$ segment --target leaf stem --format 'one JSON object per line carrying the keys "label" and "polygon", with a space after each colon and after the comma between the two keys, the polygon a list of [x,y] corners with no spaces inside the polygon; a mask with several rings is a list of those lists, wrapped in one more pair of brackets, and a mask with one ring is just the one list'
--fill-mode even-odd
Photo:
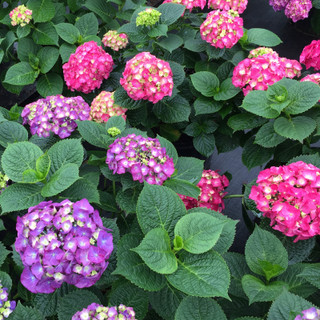
{"label": "leaf stem", "polygon": [[241,198],[245,195],[241,194],[236,194],[232,195],[228,195],[224,197],[224,199],[235,198]]}

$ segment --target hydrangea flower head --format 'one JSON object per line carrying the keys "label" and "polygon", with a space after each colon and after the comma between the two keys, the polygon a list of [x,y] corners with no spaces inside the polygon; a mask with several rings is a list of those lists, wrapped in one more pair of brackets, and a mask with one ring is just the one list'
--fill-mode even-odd
{"label": "hydrangea flower head", "polygon": [[303,311],[302,312],[303,315],[302,316],[300,315],[296,316],[295,320],[320,320],[320,309],[317,309],[314,307],[307,309]]}
{"label": "hydrangea flower head", "polygon": [[128,136],[116,139],[108,148],[106,162],[114,174],[122,174],[129,172],[132,176],[133,180],[141,182],[145,181],[150,184],[156,184],[160,185],[174,173],[174,166],[173,159],[166,154],[165,148],[162,148],[158,139],[146,138],[139,135],[131,134]]}
{"label": "hydrangea flower head", "polygon": [[315,74],[310,74],[301,79],[301,82],[308,81],[314,82],[315,83],[319,85],[320,85],[320,73],[313,73]]}
{"label": "hydrangea flower head", "polygon": [[28,24],[31,21],[32,17],[32,10],[28,9],[25,5],[19,5],[19,6],[12,10],[9,14],[11,21],[12,26],[21,25],[19,26],[23,27]]}
{"label": "hydrangea flower head", "polygon": [[82,288],[94,285],[99,279],[108,265],[108,260],[113,250],[113,237],[103,225],[98,211],[93,208],[85,198],[74,203],[66,199],[60,203],[42,202],[36,206],[29,208],[28,213],[22,217],[18,217],[16,227],[18,234],[15,243],[15,248],[21,257],[24,269],[21,275],[21,283],[30,291],[34,293],[51,293],[61,286],[63,282]]}
{"label": "hydrangea flower head", "polygon": [[269,0],[269,4],[272,6],[275,11],[279,11],[285,9],[286,6],[290,0]]}
{"label": "hydrangea flower head", "polygon": [[300,63],[301,63],[305,65],[308,70],[311,66],[312,67],[316,70],[320,70],[320,40],[313,40],[310,45],[305,46],[300,56]]}
{"label": "hydrangea flower head", "polygon": [[126,120],[126,116],[125,111],[126,113],[127,109],[121,107],[114,103],[114,92],[110,92],[102,91],[98,96],[93,99],[91,106],[90,116],[89,120],[93,120],[100,123],[108,121],[110,117],[115,116],[122,116],[124,120]]}
{"label": "hydrangea flower head", "polygon": [[80,91],[84,93],[89,93],[97,88],[100,88],[102,81],[108,78],[112,69],[114,63],[112,57],[102,49],[102,47],[97,45],[96,41],[89,41],[78,47],[75,53],[71,54],[68,62],[63,65],[64,78],[68,87],[72,91]]}
{"label": "hydrangea flower head", "polygon": [[216,171],[210,170],[204,170],[201,178],[197,186],[200,188],[200,196],[196,199],[183,195],[179,195],[185,205],[187,210],[197,207],[206,207],[212,210],[220,212],[224,209],[224,205],[223,198],[225,195],[224,189],[229,185],[229,181],[225,175],[220,176]]}
{"label": "hydrangea flower head", "polygon": [[285,8],[285,15],[289,18],[294,22],[307,18],[312,7],[312,1],[310,0],[290,0],[287,4]]}
{"label": "hydrangea flower head", "polygon": [[134,100],[147,100],[155,104],[161,100],[166,96],[171,96],[172,94],[173,84],[172,71],[168,62],[162,60],[147,52],[141,52],[127,62],[123,74],[123,78],[120,79],[120,83],[126,91],[130,98]]}
{"label": "hydrangea flower head", "polygon": [[119,51],[119,49],[122,49],[126,47],[128,43],[128,38],[126,34],[124,33],[119,33],[115,30],[109,30],[104,36],[102,40],[102,44],[103,42],[104,46],[109,47],[113,50],[115,51]]}
{"label": "hydrangea flower head", "polygon": [[107,307],[100,305],[96,303],[92,303],[86,308],[81,311],[79,311],[75,314],[73,316],[71,320],[92,320],[96,319],[103,320],[136,320],[134,311],[132,307],[126,307],[125,305],[121,304],[118,306],[111,307]]}
{"label": "hydrangea flower head", "polygon": [[121,134],[121,130],[119,128],[115,127],[112,127],[108,129],[107,132],[107,133],[113,137],[117,136],[117,135]]}
{"label": "hydrangea flower head", "polygon": [[155,25],[159,21],[161,14],[158,10],[151,8],[146,8],[146,9],[138,13],[138,15],[136,19],[136,26],[151,26]]}
{"label": "hydrangea flower head", "polygon": [[208,0],[208,6],[209,8],[218,9],[226,11],[232,10],[236,11],[240,14],[243,13],[247,6],[248,2],[248,0]]}
{"label": "hydrangea flower head", "polygon": [[227,11],[216,10],[209,12],[204,22],[201,24],[200,29],[201,38],[210,44],[210,45],[220,49],[233,47],[243,35],[243,20],[236,11],[231,10]]}
{"label": "hydrangea flower head", "polygon": [[36,134],[41,137],[48,137],[52,131],[62,139],[70,136],[77,126],[75,120],[88,120],[90,115],[90,107],[80,96],[74,97],[65,97],[61,95],[57,95],[55,96],[49,96],[43,99],[40,99],[35,102],[26,105],[21,114],[23,120],[23,124],[29,124],[30,126],[31,134],[35,135]]}
{"label": "hydrangea flower head", "polygon": [[8,318],[11,313],[13,312],[16,306],[16,301],[9,301],[8,298],[8,289],[2,286],[1,281],[0,282],[0,320],[2,320]]}
{"label": "hydrangea flower head", "polygon": [[181,4],[187,7],[185,8],[191,11],[189,12],[191,12],[193,8],[198,7],[199,7],[202,9],[204,8],[206,4],[206,0],[166,0],[162,2],[165,3],[174,3]]}
{"label": "hydrangea flower head", "polygon": [[4,174],[0,171],[0,195],[1,193],[8,185],[9,178],[8,176]]}
{"label": "hydrangea flower head", "polygon": [[258,186],[253,186],[250,193],[249,198],[255,201],[258,209],[267,217],[271,219],[270,225],[275,229],[290,237],[296,236],[294,242],[310,238],[320,234],[320,169],[311,164],[307,164],[301,161],[284,166],[268,168],[260,172],[257,179]]}

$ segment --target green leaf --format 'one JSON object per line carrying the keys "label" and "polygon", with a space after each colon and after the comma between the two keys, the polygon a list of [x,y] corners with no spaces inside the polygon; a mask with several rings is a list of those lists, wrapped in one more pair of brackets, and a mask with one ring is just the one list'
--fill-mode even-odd
{"label": "green leaf", "polygon": [[118,192],[116,197],[116,201],[118,205],[124,212],[128,214],[131,213],[135,213],[136,211],[136,207],[139,194],[135,189],[130,189],[128,190],[122,191],[122,190]]}
{"label": "green leaf", "polygon": [[220,48],[216,48],[212,46],[207,43],[206,44],[206,52],[208,56],[209,60],[214,59],[218,59],[222,57],[225,53],[225,48],[221,49]]}
{"label": "green leaf", "polygon": [[54,26],[58,34],[62,39],[68,43],[73,44],[77,42],[80,36],[80,32],[79,31],[76,27],[69,23],[61,23]]}
{"label": "green leaf", "polygon": [[175,316],[175,320],[206,320],[212,317],[216,320],[227,320],[227,318],[219,304],[214,300],[209,298],[205,298],[193,297],[189,296],[184,299],[179,306],[176,312]]}
{"label": "green leaf", "polygon": [[126,126],[126,122],[123,118],[122,116],[112,116],[112,117],[108,119],[107,123],[105,125],[106,130],[108,131],[108,129],[113,127],[117,127],[121,132],[125,130]]}
{"label": "green leaf", "polygon": [[29,54],[33,54],[36,55],[39,49],[39,46],[34,43],[31,38],[23,38],[18,41],[18,47],[17,51],[18,57],[21,61],[29,62]]}
{"label": "green leaf", "polygon": [[25,86],[23,85],[33,84],[36,79],[38,75],[38,72],[33,69],[28,62],[18,62],[9,68],[7,72],[5,77],[4,82],[5,83],[13,85],[20,85]]}
{"label": "green leaf", "polygon": [[249,113],[240,113],[242,114],[237,114],[229,118],[227,123],[229,127],[231,127],[234,131],[234,132],[238,131],[242,131],[248,129],[252,129],[258,127],[259,127],[268,121],[265,119]]}
{"label": "green leaf", "polygon": [[1,159],[2,167],[6,175],[12,180],[16,182],[23,182],[23,172],[29,169],[36,169],[36,161],[43,153],[41,149],[37,146],[29,142],[16,142],[18,143],[11,144],[7,147],[3,154]]}
{"label": "green leaf", "polygon": [[150,269],[158,273],[163,274],[170,274],[176,271],[178,267],[177,260],[171,248],[170,242],[170,238],[168,234],[164,229],[160,228],[155,228],[148,232],[137,248],[131,249],[135,252],[139,254],[139,255]]}
{"label": "green leaf", "polygon": [[245,257],[248,265],[251,270],[257,274],[265,277],[268,281],[272,278],[281,274],[287,269],[288,265],[288,254],[281,242],[276,236],[271,233],[267,231],[263,230],[256,225],[254,231],[247,241],[245,249]]}
{"label": "green leaf", "polygon": [[28,139],[28,133],[26,129],[20,124],[16,122],[12,121],[5,121],[0,123],[0,145],[4,147],[7,147],[9,143],[10,144],[21,141],[27,141]]}
{"label": "green leaf", "polygon": [[23,319],[34,320],[43,320],[45,319],[41,312],[34,308],[28,307],[23,306],[20,301],[19,301],[14,311],[10,316],[10,320],[19,320]]}
{"label": "green leaf", "polygon": [[160,21],[168,26],[172,24],[176,21],[181,17],[185,10],[185,6],[181,5],[182,4],[170,3],[162,3],[157,9],[160,13],[161,11]]}
{"label": "green leaf", "polygon": [[206,134],[202,133],[193,139],[193,144],[197,151],[203,155],[207,157],[208,157],[213,153],[215,146],[215,139],[213,134]]}
{"label": "green leaf", "polygon": [[51,47],[44,47],[40,49],[40,50],[37,54],[38,59],[39,57],[39,64],[41,72],[42,73],[48,73],[53,67],[57,61],[59,57],[59,51],[57,48]]}
{"label": "green leaf", "polygon": [[112,7],[112,5],[104,0],[87,0],[84,5],[86,8],[95,13],[102,18],[103,21],[108,23],[110,19],[112,14],[115,13],[116,10]]}
{"label": "green leaf", "polygon": [[55,13],[55,8],[51,0],[29,0],[27,4],[27,7],[32,10],[32,18],[35,23],[51,21],[50,20],[54,17]]}
{"label": "green leaf", "polygon": [[119,212],[116,202],[113,196],[114,195],[108,194],[110,193],[104,192],[99,190],[100,203],[99,206],[100,207],[109,212]]}
{"label": "green leaf", "polygon": [[127,94],[127,93],[123,88],[121,85],[120,87],[115,90],[114,94],[114,98],[115,104],[119,105],[120,106],[125,106],[125,108],[130,109],[130,110],[137,109],[144,105],[146,102],[142,100],[134,100],[130,98]]}
{"label": "green leaf", "polygon": [[76,21],[75,26],[80,32],[80,34],[84,37],[91,35],[97,35],[99,25],[98,20],[94,14],[94,13],[90,12],[92,13],[88,13],[82,16]]}
{"label": "green leaf", "polygon": [[261,127],[257,133],[255,138],[254,143],[266,148],[271,148],[276,146],[285,141],[285,138],[277,134],[274,130],[274,126],[273,122],[268,122]]}
{"label": "green leaf", "polygon": [[60,75],[53,73],[43,74],[38,80],[37,83],[37,90],[39,94],[43,97],[44,97],[61,94],[63,90],[63,81]]}
{"label": "green leaf", "polygon": [[2,219],[0,219],[0,231],[4,231],[7,229],[5,227]]}
{"label": "green leaf", "polygon": [[193,52],[203,52],[206,48],[206,42],[201,39],[189,39],[185,41],[184,48],[185,48]]}
{"label": "green leaf", "polygon": [[117,274],[121,275],[127,279],[140,288],[149,291],[157,291],[161,289],[165,286],[166,281],[164,276],[154,272],[150,269],[147,266],[142,260],[137,253],[129,250],[139,245],[141,240],[140,237],[135,234],[127,234],[123,236],[118,244],[117,251],[117,261],[118,259],[117,267],[113,274]]}
{"label": "green leaf", "polygon": [[213,297],[220,296],[229,299],[228,294],[228,289],[230,282],[230,274],[226,263],[222,257],[217,253],[213,251],[210,251],[205,253],[197,255],[186,253],[180,256],[178,262],[178,270],[174,273],[166,276],[170,284],[179,290],[189,295],[203,297]]}
{"label": "green leaf", "polygon": [[193,184],[187,181],[174,178],[173,179],[169,179],[165,181],[164,185],[179,194],[191,197],[197,199],[200,193],[200,188]]}
{"label": "green leaf", "polygon": [[5,246],[4,246],[2,242],[0,242],[0,267],[1,267],[5,260],[8,255],[9,255],[10,251],[7,250]]}
{"label": "green leaf", "polygon": [[51,164],[51,160],[48,154],[46,153],[45,153],[37,159],[36,164],[36,171],[40,174],[42,178],[44,178],[48,175],[50,168]]}
{"label": "green leaf", "polygon": [[15,211],[23,210],[36,205],[45,199],[41,195],[42,186],[32,184],[20,184],[14,183],[16,184],[11,185],[4,190],[1,194],[0,198],[0,202],[2,209],[2,214],[5,213]]}
{"label": "green leaf", "polygon": [[32,37],[36,44],[43,45],[58,45],[58,41],[59,37],[54,27],[53,23],[49,22],[45,23],[43,23],[37,24],[33,33]]}
{"label": "green leaf", "polygon": [[182,201],[176,193],[170,189],[166,187],[155,185],[145,184],[143,189],[139,197],[137,205],[137,216],[140,227],[144,234],[155,228],[162,228],[168,232],[170,236],[173,236],[173,230],[176,223],[179,219],[186,214],[186,210]]}
{"label": "green leaf", "polygon": [[169,27],[165,24],[159,24],[157,25],[152,27],[152,29],[148,32],[148,36],[152,38],[154,38],[163,36],[167,36],[168,28]]}
{"label": "green leaf", "polygon": [[207,71],[202,71],[194,73],[190,76],[192,83],[196,90],[202,93],[205,97],[210,97],[214,96],[217,92],[217,88],[219,88],[219,84],[220,84],[219,80],[215,74]]}
{"label": "green leaf", "polygon": [[173,144],[168,140],[158,135],[156,137],[159,141],[161,145],[161,147],[166,149],[166,153],[169,157],[173,159],[174,164],[176,164],[178,160],[178,154]]}
{"label": "green leaf", "polygon": [[268,30],[260,28],[254,28],[247,30],[248,42],[251,43],[255,44],[259,46],[264,46],[271,47],[276,46],[282,43],[281,39],[274,33]]}
{"label": "green leaf", "polygon": [[28,25],[27,25],[23,27],[19,25],[16,32],[19,39],[23,38],[29,35],[31,31],[31,27]]}
{"label": "green leaf", "polygon": [[64,43],[60,46],[59,51],[60,55],[62,59],[63,64],[64,63],[68,61],[71,54],[75,52],[76,48],[76,46],[70,44]]}
{"label": "green leaf", "polygon": [[174,230],[175,236],[180,236],[183,240],[183,248],[187,251],[194,254],[199,254],[204,253],[210,250],[217,242],[221,234],[223,229],[224,221],[219,220],[208,214],[200,212],[194,212],[188,214],[180,219],[177,223]]}
{"label": "green leaf", "polygon": [[182,84],[185,78],[185,76],[184,67],[180,64],[173,61],[169,61],[170,67],[172,71],[173,77],[173,81],[175,86],[177,87]]}
{"label": "green leaf", "polygon": [[235,87],[232,83],[232,79],[230,78],[226,78],[221,84],[218,92],[214,94],[214,99],[218,101],[223,101],[228,100],[234,97],[241,91],[240,88]]}
{"label": "green leaf", "polygon": [[177,35],[175,34],[170,33],[167,37],[157,43],[157,44],[171,53],[178,48],[183,44],[183,39]]}
{"label": "green leaf", "polygon": [[320,289],[320,265],[319,263],[317,264],[308,264],[304,269],[298,276],[299,277],[301,277],[306,280],[313,285]]}
{"label": "green leaf", "polygon": [[34,300],[34,306],[46,317],[48,317],[56,315],[57,311],[57,307],[59,295],[60,295],[61,289],[57,289],[54,293],[48,294],[36,294]]}
{"label": "green leaf", "polygon": [[177,173],[174,177],[176,179],[186,180],[187,181],[194,184],[197,184],[200,180],[201,179],[204,166],[204,161],[196,158],[190,157],[179,157],[177,162],[175,166]]}
{"label": "green leaf", "polygon": [[316,126],[316,121],[311,118],[303,116],[299,116],[289,119],[282,117],[277,118],[274,123],[274,129],[276,133],[286,138],[297,140],[301,142],[311,134],[315,130]]}
{"label": "green leaf", "polygon": [[196,99],[193,106],[195,110],[195,115],[208,114],[212,114],[217,112],[221,109],[223,105],[219,102],[214,101],[212,98],[200,97]]}
{"label": "green leaf", "polygon": [[10,292],[12,287],[12,281],[9,275],[6,273],[2,271],[0,271],[0,281],[2,286],[8,289],[8,292]]}

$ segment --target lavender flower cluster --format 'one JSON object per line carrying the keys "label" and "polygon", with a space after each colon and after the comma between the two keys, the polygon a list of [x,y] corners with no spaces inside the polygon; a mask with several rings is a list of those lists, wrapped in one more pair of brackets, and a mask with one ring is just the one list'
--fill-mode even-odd
{"label": "lavender flower cluster", "polygon": [[29,208],[28,213],[22,217],[17,217],[17,227],[18,236],[15,242],[15,247],[20,256],[25,267],[21,276],[21,283],[30,291],[34,293],[52,293],[65,282],[76,286],[80,288],[92,286],[101,276],[108,265],[107,261],[113,250],[113,237],[103,225],[98,211],[93,208],[86,198],[74,203],[66,199],[60,203],[42,202],[36,206]]}
{"label": "lavender flower cluster", "polygon": [[49,96],[43,99],[40,99],[35,102],[26,105],[22,112],[21,116],[23,117],[23,124],[29,124],[30,126],[31,134],[35,135],[36,134],[41,137],[48,137],[52,131],[62,139],[70,136],[77,126],[75,120],[88,120],[90,115],[90,106],[85,102],[83,98],[79,96],[75,97],[65,97],[61,95],[57,95],[55,96]]}
{"label": "lavender flower cluster", "polygon": [[16,302],[14,301],[9,301],[8,298],[8,289],[2,286],[1,281],[0,282],[0,320],[2,320],[9,317],[10,314],[12,313],[16,306]]}
{"label": "lavender flower cluster", "polygon": [[303,316],[299,315],[294,319],[297,320],[320,320],[320,309],[315,309],[317,308],[313,307],[306,310],[302,311]]}
{"label": "lavender flower cluster", "polygon": [[113,170],[113,174],[122,174],[129,172],[132,176],[133,180],[137,180],[141,182],[145,181],[150,184],[156,184],[160,185],[174,173],[174,166],[173,159],[168,157],[166,153],[166,149],[162,148],[158,139],[146,138],[139,135],[131,134],[127,136],[117,139],[108,147],[106,163],[108,164],[110,170]]}
{"label": "lavender flower cluster", "polygon": [[75,314],[73,316],[71,320],[136,320],[134,311],[132,307],[127,307],[121,303],[117,308],[116,306],[112,307],[105,307],[96,303],[92,303],[86,308],[81,311],[79,311]]}

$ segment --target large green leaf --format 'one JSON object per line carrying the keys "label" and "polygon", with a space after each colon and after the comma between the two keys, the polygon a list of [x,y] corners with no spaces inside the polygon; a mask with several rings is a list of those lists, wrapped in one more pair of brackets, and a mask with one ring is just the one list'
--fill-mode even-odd
{"label": "large green leaf", "polygon": [[165,24],[167,25],[171,25],[181,17],[185,10],[185,6],[184,6],[180,4],[172,3],[163,3],[156,9],[161,12],[160,21]]}
{"label": "large green leaf", "polygon": [[73,25],[69,23],[61,23],[56,25],[55,26],[56,30],[58,34],[62,39],[68,43],[72,44],[76,43],[79,39],[80,35],[80,31]]}
{"label": "large green leaf", "polygon": [[27,7],[32,10],[32,17],[33,21],[37,23],[41,22],[45,22],[49,21],[54,17],[55,13],[55,8],[53,2],[50,0],[29,0],[27,4]]}
{"label": "large green leaf", "polygon": [[179,179],[189,181],[190,183],[197,184],[200,180],[202,175],[203,169],[204,161],[196,158],[190,157],[179,157],[176,165],[175,166],[176,171],[177,169],[177,173],[174,177],[175,179]]}
{"label": "large green leaf", "polygon": [[10,144],[21,141],[27,141],[28,139],[28,132],[25,128],[25,127],[18,123],[13,121],[5,121],[0,123],[0,145],[4,147],[7,147],[9,143]]}
{"label": "large green leaf", "polygon": [[157,44],[171,53],[178,48],[183,44],[183,39],[177,35],[175,34],[170,33],[167,37],[162,39],[161,41],[157,42]]}
{"label": "large green leaf", "polygon": [[111,3],[109,3],[103,0],[87,0],[84,5],[86,8],[95,13],[102,18],[103,21],[107,23],[110,21],[111,15],[115,13],[117,11],[112,7]]}
{"label": "large green leaf", "polygon": [[0,267],[1,267],[5,260],[8,255],[9,255],[10,251],[9,252],[1,241],[0,244]]}
{"label": "large green leaf", "polygon": [[267,120],[263,118],[257,116],[253,114],[247,113],[242,113],[231,116],[230,118],[229,118],[227,123],[229,127],[231,127],[234,131],[234,132],[248,129],[252,129],[260,126],[267,122]]}
{"label": "large green leaf", "polygon": [[177,193],[183,195],[197,199],[198,199],[200,192],[200,188],[193,184],[187,181],[174,178],[173,179],[169,179],[165,181],[164,186],[168,187]]}
{"label": "large green leaf", "polygon": [[43,97],[44,97],[61,94],[63,90],[63,81],[60,75],[53,73],[43,74],[38,80],[37,83],[37,90],[39,94]]}
{"label": "large green leaf", "polygon": [[38,51],[37,56],[39,59],[39,63],[40,69],[42,73],[48,73],[53,67],[57,61],[59,57],[59,51],[57,48],[53,47],[46,46],[46,47],[41,48],[39,52]]}
{"label": "large green leaf", "polygon": [[303,271],[297,276],[300,277],[301,277],[306,280],[313,285],[320,289],[320,264],[318,263],[316,264],[310,264],[306,266],[305,267]]}
{"label": "large green leaf", "polygon": [[7,72],[5,77],[4,82],[5,83],[13,85],[24,85],[33,84],[37,77],[39,73],[32,68],[29,63],[25,62],[18,62],[9,68]]}
{"label": "large green leaf", "polygon": [[214,96],[217,92],[217,88],[219,88],[219,84],[220,84],[219,80],[215,74],[207,71],[202,71],[194,73],[190,76],[192,83],[196,90],[202,93],[205,97],[210,97]]}
{"label": "large green leaf", "polygon": [[58,45],[58,41],[59,37],[56,31],[52,22],[47,22],[45,23],[40,23],[36,26],[32,36],[36,44],[43,45]]}
{"label": "large green leaf", "polygon": [[285,138],[277,134],[274,129],[274,125],[273,122],[268,122],[261,127],[257,133],[256,136],[254,143],[255,143],[265,148],[271,148],[276,146],[285,141]]}
{"label": "large green leaf", "polygon": [[98,20],[94,14],[94,13],[90,12],[92,13],[88,13],[82,16],[76,21],[75,26],[79,30],[81,35],[84,37],[91,35],[96,35],[98,32],[98,27],[99,25]]}
{"label": "large green leaf", "polygon": [[26,306],[26,307],[22,305],[20,301],[19,301],[14,311],[10,316],[10,320],[19,320],[23,319],[34,320],[45,320],[45,319],[42,313],[39,311],[37,309]]}
{"label": "large green leaf", "polygon": [[212,114],[218,112],[223,106],[224,105],[220,102],[215,101],[211,98],[202,97],[202,96],[198,98],[197,98],[194,103],[193,106],[195,110],[195,114],[197,115],[206,114]]}
{"label": "large green leaf", "polygon": [[234,86],[232,82],[231,78],[226,78],[221,84],[218,92],[214,94],[214,99],[218,101],[225,101],[230,99],[237,95],[241,90],[240,89],[240,88]]}
{"label": "large green leaf", "polygon": [[193,144],[197,151],[201,154],[207,157],[209,157],[213,152],[215,148],[215,139],[214,134],[209,134],[201,133],[201,134],[193,138]]}
{"label": "large green leaf", "polygon": [[264,46],[271,47],[276,46],[282,43],[281,39],[274,33],[268,30],[260,28],[252,28],[247,31],[248,41],[249,42],[260,46]]}

